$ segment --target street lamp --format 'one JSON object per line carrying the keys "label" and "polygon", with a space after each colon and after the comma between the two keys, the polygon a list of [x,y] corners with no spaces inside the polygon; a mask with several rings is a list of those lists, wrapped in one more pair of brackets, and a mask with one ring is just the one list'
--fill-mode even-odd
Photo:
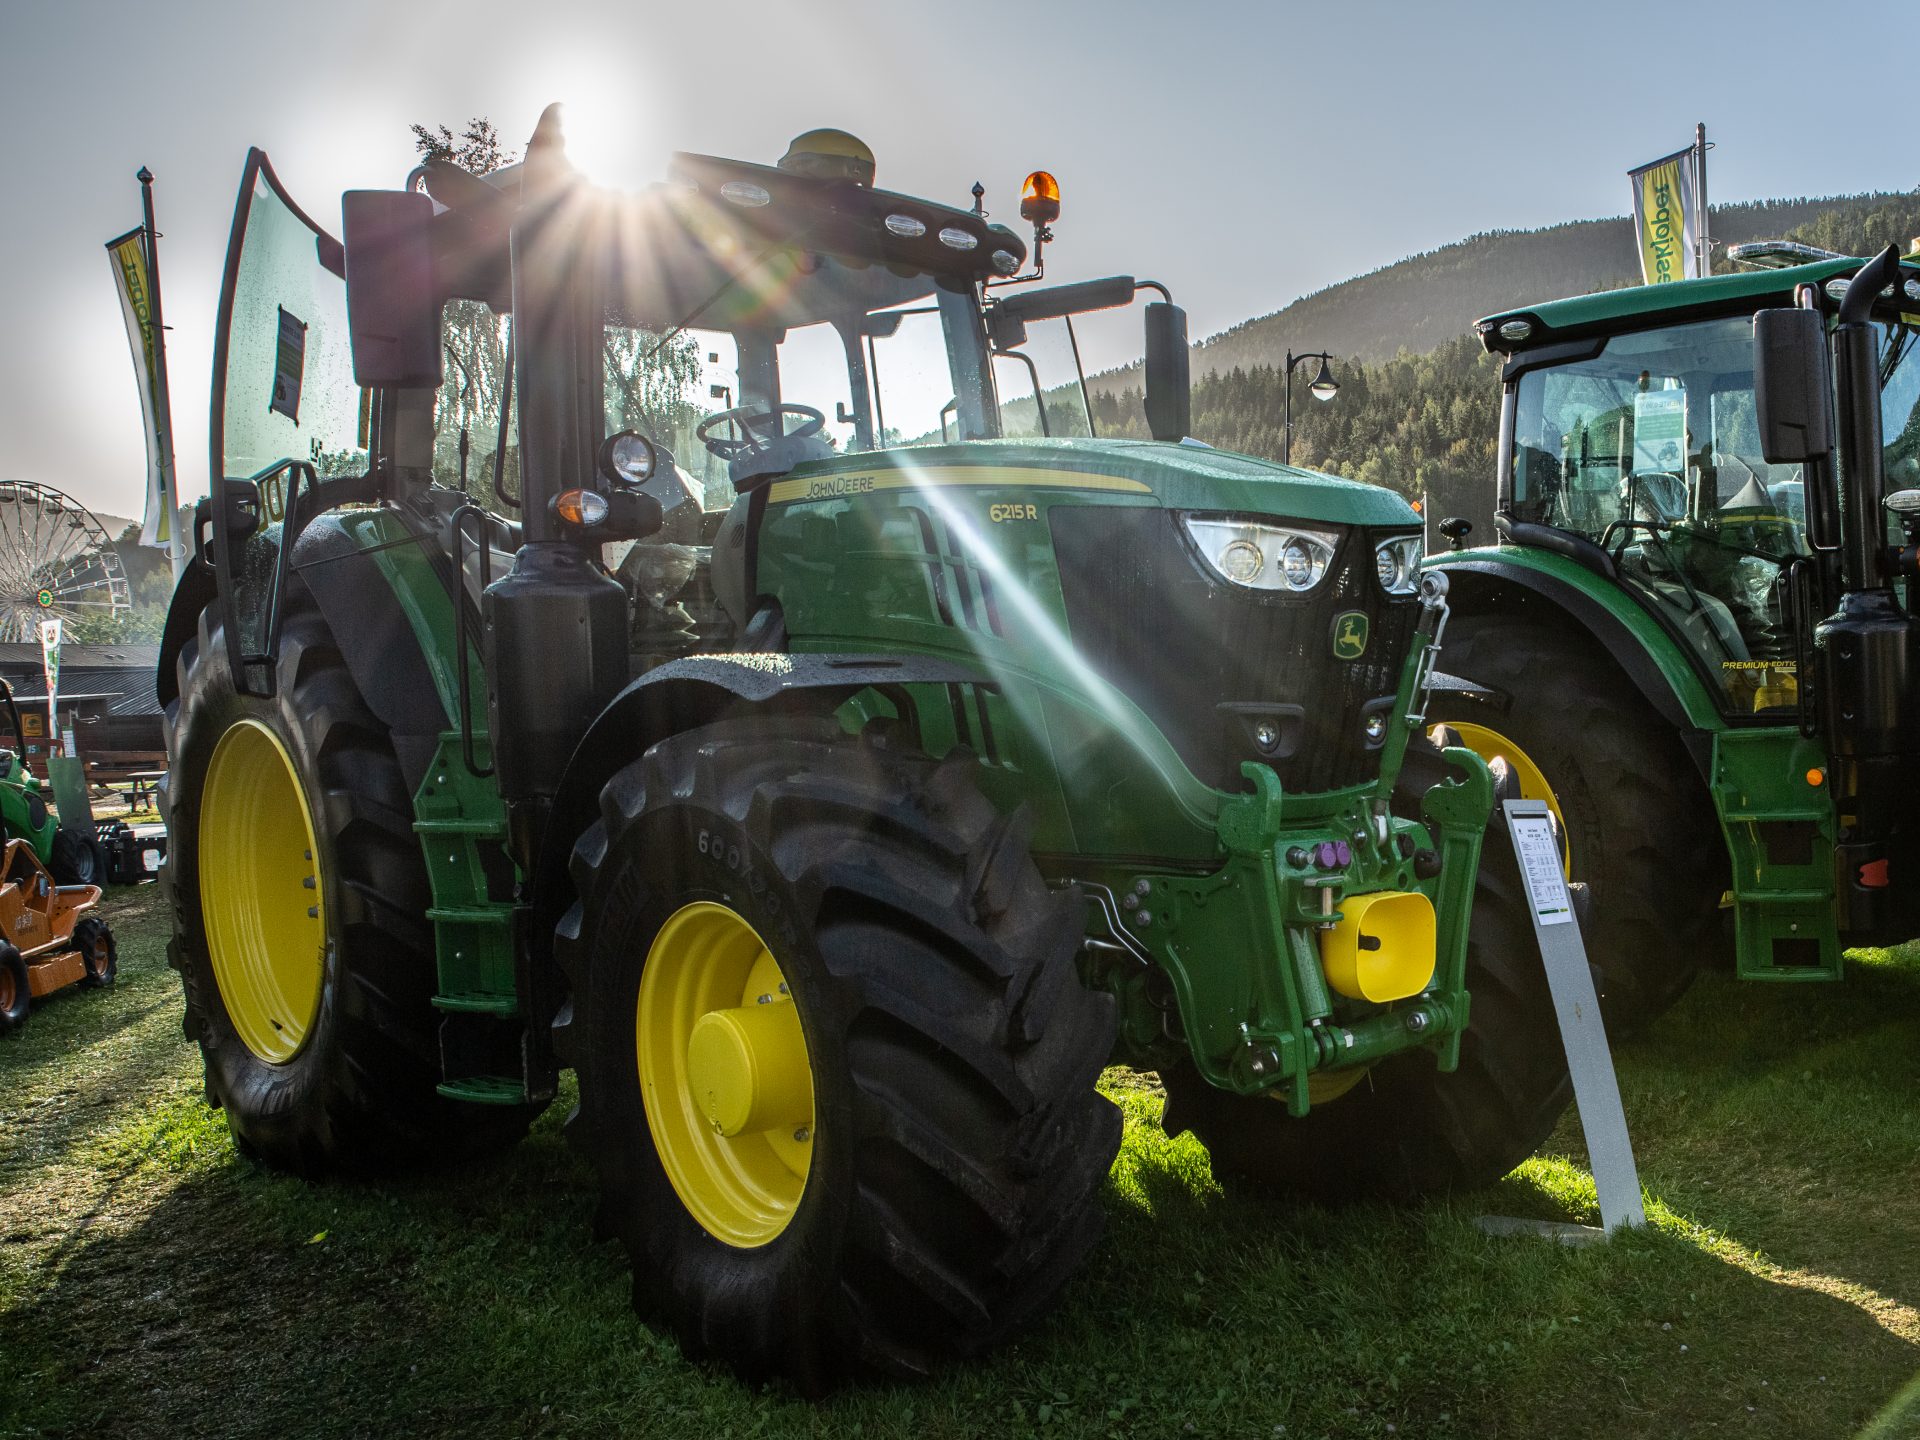
{"label": "street lamp", "polygon": [[1296,366],[1304,361],[1317,358],[1321,362],[1319,370],[1309,385],[1309,391],[1317,399],[1324,402],[1332,399],[1340,387],[1330,371],[1330,355],[1326,352],[1309,352],[1297,355],[1288,350],[1283,386],[1284,404],[1283,463],[1290,464],[1291,442],[1293,424],[1291,414],[1291,376]]}

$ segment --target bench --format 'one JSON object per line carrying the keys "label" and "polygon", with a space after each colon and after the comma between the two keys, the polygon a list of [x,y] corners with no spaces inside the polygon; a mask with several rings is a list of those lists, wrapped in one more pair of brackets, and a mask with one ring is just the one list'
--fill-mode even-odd
{"label": "bench", "polygon": [[129,802],[136,808],[142,808],[152,800],[156,783],[166,775],[167,758],[164,751],[116,751],[96,750],[85,753],[88,784],[95,789],[104,792],[116,785],[129,785]]}

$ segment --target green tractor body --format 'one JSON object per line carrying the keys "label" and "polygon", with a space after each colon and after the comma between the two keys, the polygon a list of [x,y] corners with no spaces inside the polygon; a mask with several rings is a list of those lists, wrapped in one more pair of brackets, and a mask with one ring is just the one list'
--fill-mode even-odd
{"label": "green tractor body", "polygon": [[89,815],[76,824],[64,826],[49,806],[42,782],[27,765],[25,739],[17,705],[9,687],[0,680],[0,703],[10,727],[11,748],[0,748],[0,839],[22,839],[59,885],[105,884],[108,877],[107,855]]}
{"label": "green tractor body", "polygon": [[1505,356],[1495,545],[1467,548],[1454,521],[1455,550],[1428,562],[1451,579],[1456,623],[1448,667],[1480,688],[1453,695],[1436,710],[1484,754],[1507,754],[1565,814],[1569,869],[1592,885],[1611,1015],[1633,1021],[1655,1014],[1730,931],[1740,975],[1759,980],[1838,979],[1845,946],[1898,943],[1920,933],[1914,826],[1899,797],[1912,794],[1920,679],[1915,653],[1914,515],[1920,504],[1920,368],[1911,303],[1920,270],[1887,254],[1871,264],[1848,258],[1569,299],[1494,316],[1479,325],[1487,346]]}
{"label": "green tractor body", "polygon": [[[1395,495],[1187,442],[1184,318],[1168,300],[1147,306],[1149,442],[1062,436],[1036,403],[1022,438],[997,387],[1033,370],[1025,330],[1133,299],[1130,277],[1046,288],[1015,282],[1027,246],[978,212],[872,189],[870,155],[837,131],[782,168],[682,155],[666,188],[620,197],[579,181],[544,122],[524,166],[488,180],[430,162],[418,190],[349,194],[342,246],[290,203],[257,151],[243,181],[217,339],[212,496],[168,623],[158,685],[169,714],[172,946],[214,1096],[252,1149],[299,1171],[350,1169],[510,1143],[570,1066],[580,1077],[575,1131],[602,1177],[602,1220],[633,1254],[641,1303],[745,1371],[781,1370],[808,1387],[860,1368],[908,1374],[987,1344],[1047,1301],[1093,1240],[1119,1119],[1092,1084],[1107,1062],[1162,1073],[1173,1125],[1199,1132],[1220,1171],[1327,1197],[1414,1194],[1495,1179],[1545,1137],[1568,1090],[1512,877],[1475,902],[1495,778],[1469,749],[1434,750],[1422,722],[1446,615],[1445,585],[1418,580],[1418,516]],[[446,386],[453,316],[512,335],[491,400]],[[446,443],[468,413],[495,423],[492,511],[466,494],[469,439]],[[892,344],[915,327],[932,340],[936,379],[918,384]]]}

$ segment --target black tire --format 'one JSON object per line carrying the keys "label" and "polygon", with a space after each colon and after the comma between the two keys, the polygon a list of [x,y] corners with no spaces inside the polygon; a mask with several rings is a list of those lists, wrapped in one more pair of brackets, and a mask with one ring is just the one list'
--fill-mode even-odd
{"label": "black tire", "polygon": [[56,885],[107,885],[104,847],[94,837],[82,835],[64,826],[55,828],[48,866]]}
{"label": "black tire", "polygon": [[[1429,1051],[1406,1052],[1375,1065],[1353,1089],[1295,1119],[1279,1099],[1237,1096],[1211,1087],[1188,1061],[1162,1075],[1168,1098],[1163,1124],[1170,1135],[1189,1128],[1209,1151],[1217,1181],[1334,1204],[1370,1200],[1405,1201],[1492,1184],[1541,1145],[1572,1098],[1570,1077],[1515,855],[1503,823],[1488,824],[1473,903],[1467,958],[1470,1017],[1456,1071],[1442,1074]],[[1417,797],[1442,778],[1446,767],[1436,746],[1418,738],[1410,745],[1395,808],[1417,816]]]}
{"label": "black tire", "polygon": [[[179,695],[165,710],[170,773],[163,797],[171,841],[160,873],[174,919],[168,962],[181,973],[186,1005],[184,1033],[202,1049],[208,1100],[223,1110],[241,1149],[273,1165],[307,1176],[401,1170],[503,1148],[518,1141],[532,1115],[526,1108],[475,1105],[439,1097],[438,1015],[432,1006],[436,974],[428,879],[412,825],[412,802],[386,728],[367,708],[324,621],[303,591],[288,596],[273,699],[240,694],[234,685],[217,608],[209,607],[177,660]],[[326,928],[318,1004],[301,1048],[282,1064],[264,1060],[242,1040],[222,998],[208,947],[199,862],[200,803],[215,745],[230,728],[248,719],[265,726],[287,753],[312,816]]]}
{"label": "black tire", "polygon": [[89,916],[75,926],[72,938],[74,948],[81,953],[85,971],[79,985],[86,988],[104,988],[113,985],[117,976],[117,945],[110,929],[104,920]]}
{"label": "black tire", "polygon": [[1669,1009],[1722,944],[1718,906],[1730,879],[1726,851],[1710,795],[1679,739],[1614,662],[1577,633],[1546,623],[1496,614],[1458,617],[1447,631],[1443,669],[1512,696],[1512,708],[1498,716],[1470,701],[1437,693],[1429,713],[1435,721],[1487,725],[1525,750],[1555,791],[1566,825],[1573,875],[1591,891],[1594,920],[1586,941],[1601,978],[1601,1008],[1610,1032],[1626,1034]]}
{"label": "black tire", "polygon": [[31,1011],[31,1000],[27,967],[19,951],[11,945],[0,943],[0,1036],[9,1033],[24,1025]]}
{"label": "black tire", "polygon": [[[810,1394],[863,1372],[912,1377],[990,1346],[1050,1304],[1103,1230],[1099,1192],[1120,1142],[1120,1114],[1094,1087],[1116,1035],[1111,998],[1082,989],[1073,966],[1084,923],[1077,898],[1048,890],[1028,855],[1025,815],[1001,818],[973,786],[971,759],[934,760],[848,737],[832,721],[747,719],[716,724],[663,742],[613,777],[572,861],[579,900],[559,926],[558,951],[573,993],[556,1026],[557,1043],[579,1073],[581,1102],[569,1128],[599,1170],[601,1226],[624,1243],[635,1272],[635,1306],[674,1325],[689,1353],[716,1356],[750,1377],[779,1373]],[[655,1148],[635,1066],[636,1003],[651,941],[670,914],[696,899],[717,900],[754,925],[790,981],[811,1058],[817,1117],[810,1168],[786,1228],[756,1248],[734,1248],[711,1235],[678,1199]]]}

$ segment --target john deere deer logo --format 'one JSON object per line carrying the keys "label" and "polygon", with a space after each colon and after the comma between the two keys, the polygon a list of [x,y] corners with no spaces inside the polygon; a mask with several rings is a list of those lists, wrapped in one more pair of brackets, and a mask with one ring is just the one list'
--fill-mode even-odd
{"label": "john deere deer logo", "polygon": [[1355,611],[1341,613],[1335,618],[1333,630],[1333,652],[1336,658],[1347,660],[1359,659],[1364,653],[1367,647],[1369,633],[1369,620],[1365,613]]}

